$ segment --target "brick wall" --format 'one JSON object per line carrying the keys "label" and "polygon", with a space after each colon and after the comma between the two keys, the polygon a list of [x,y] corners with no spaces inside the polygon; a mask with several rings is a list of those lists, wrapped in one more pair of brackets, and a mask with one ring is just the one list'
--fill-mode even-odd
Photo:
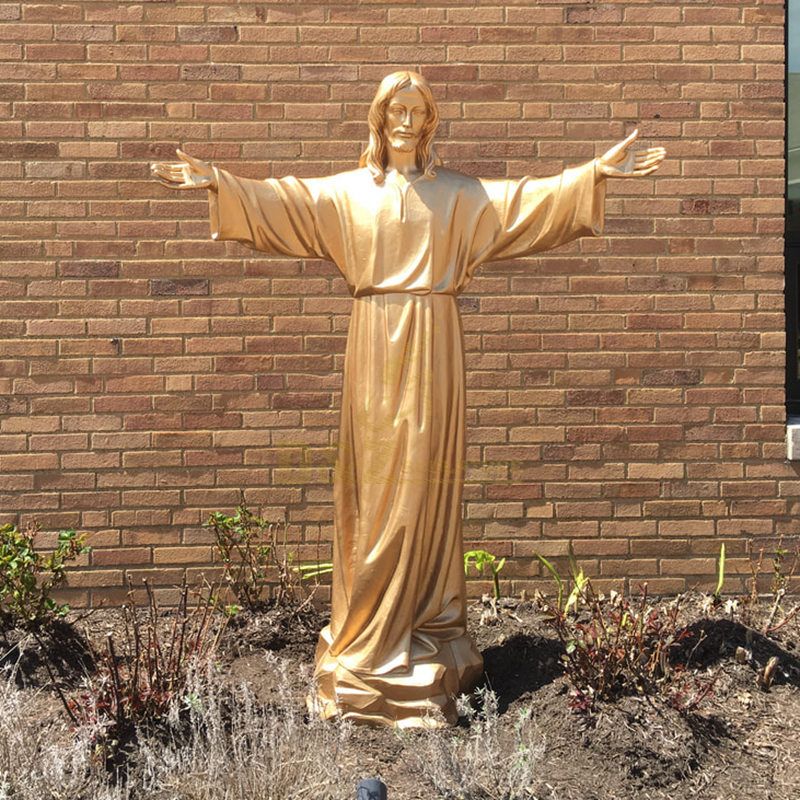
{"label": "brick wall", "polygon": [[512,558],[505,570],[515,591],[544,582],[530,556],[563,554],[570,539],[587,572],[608,584],[647,577],[654,592],[708,584],[721,539],[727,543],[730,570],[744,569],[746,540],[797,534],[798,475],[785,459],[783,267],[783,10],[781,2],[469,2],[73,2],[0,4],[0,336],[0,520],[88,531],[95,551],[70,577],[74,604],[122,597],[125,575],[167,586],[211,561],[209,538],[202,524],[212,510],[233,510],[243,491],[250,508],[289,522],[291,535],[327,556],[332,532],[331,485],[350,299],[335,267],[319,261],[270,260],[237,245],[210,242],[205,193],[169,192],[149,178],[149,162],[173,157],[176,144],[245,176],[317,175],[352,168],[366,139],[366,110],[379,79],[394,68],[417,68],[429,77],[441,106],[440,152],[448,166],[482,176],[547,175],[600,154],[639,123],[643,143],[665,145],[670,155],[657,176],[609,185],[607,235],[560,249],[545,257],[484,267],[461,300],[468,355],[468,475],[465,493],[465,539]]}

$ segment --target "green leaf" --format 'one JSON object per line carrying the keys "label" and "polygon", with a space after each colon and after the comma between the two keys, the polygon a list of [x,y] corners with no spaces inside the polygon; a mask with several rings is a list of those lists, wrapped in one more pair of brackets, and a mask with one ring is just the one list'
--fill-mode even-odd
{"label": "green leaf", "polygon": [[332,562],[313,562],[294,566],[290,569],[299,574],[301,580],[317,578],[333,572],[333,566]]}
{"label": "green leaf", "polygon": [[482,573],[485,565],[494,561],[496,557],[484,550],[472,550],[464,553],[463,557],[464,561],[465,574],[468,574],[468,568],[473,562],[477,572]]}
{"label": "green leaf", "polygon": [[580,595],[580,591],[578,585],[576,584],[571,591],[564,608],[565,611],[569,611],[570,608],[574,605],[576,612],[577,608],[578,600]]}
{"label": "green leaf", "polygon": [[718,575],[716,587],[714,593],[714,597],[719,598],[724,584],[725,576],[725,558],[726,554],[724,541],[721,545],[718,563]]}
{"label": "green leaf", "polygon": [[558,592],[557,608],[561,611],[562,605],[563,592],[564,588],[563,581],[557,570],[555,568],[545,557],[537,553],[536,556],[538,559],[549,572],[557,584]]}

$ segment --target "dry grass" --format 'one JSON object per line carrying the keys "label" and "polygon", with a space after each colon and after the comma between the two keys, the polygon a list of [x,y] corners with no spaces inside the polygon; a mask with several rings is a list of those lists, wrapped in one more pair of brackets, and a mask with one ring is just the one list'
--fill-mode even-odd
{"label": "dry grass", "polygon": [[465,695],[458,700],[459,714],[469,721],[468,729],[451,734],[435,729],[424,734],[424,745],[417,753],[416,761],[421,777],[431,785],[437,798],[444,800],[536,800],[535,787],[542,782],[539,776],[541,760],[546,750],[545,738],[532,718],[533,707],[528,706],[518,711],[511,736],[503,735],[496,694],[489,689],[478,689],[477,695],[481,708],[479,712],[474,709]]}
{"label": "dry grass", "polygon": [[186,800],[301,800],[332,800],[352,795],[355,779],[340,770],[338,753],[349,732],[348,726],[307,719],[289,692],[286,662],[265,655],[270,667],[278,671],[278,692],[267,706],[259,704],[246,686],[224,686],[216,666],[210,661],[197,664],[191,675],[186,693],[172,703],[167,717],[159,725],[137,728],[135,747],[114,782],[91,746],[97,731],[88,725],[72,731],[60,720],[45,728],[36,722],[37,693],[19,691],[9,674],[0,682],[0,800]]}
{"label": "dry grass", "polygon": [[[91,732],[87,729],[72,735],[64,721],[59,719],[48,725],[41,725],[38,707],[49,699],[45,691],[20,691],[13,677],[18,665],[6,670],[0,678],[0,800],[43,800],[51,798],[79,798],[91,796],[111,800],[114,794],[105,794],[91,768]],[[26,641],[20,642],[20,650],[24,651]]]}

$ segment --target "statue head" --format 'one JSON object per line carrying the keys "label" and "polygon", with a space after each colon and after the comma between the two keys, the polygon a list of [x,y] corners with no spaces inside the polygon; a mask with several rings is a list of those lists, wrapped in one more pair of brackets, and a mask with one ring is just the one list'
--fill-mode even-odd
{"label": "statue head", "polygon": [[[428,82],[421,74],[411,71],[399,71],[387,75],[381,82],[371,104],[368,115],[369,141],[359,160],[359,166],[368,168],[376,183],[383,183],[388,160],[389,147],[401,150],[415,148],[417,167],[432,178],[435,174],[434,167],[442,162],[434,152],[433,139],[439,120],[438,110]],[[391,104],[396,98],[397,104]]]}

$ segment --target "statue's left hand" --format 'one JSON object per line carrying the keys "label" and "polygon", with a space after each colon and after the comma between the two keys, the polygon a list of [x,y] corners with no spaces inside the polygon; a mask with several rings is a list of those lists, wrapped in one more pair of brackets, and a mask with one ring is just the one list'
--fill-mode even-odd
{"label": "statue's left hand", "polygon": [[657,170],[666,155],[666,150],[662,147],[654,147],[635,152],[629,148],[638,136],[638,128],[633,133],[624,140],[613,147],[597,160],[598,173],[606,177],[624,177],[622,178],[645,176]]}

